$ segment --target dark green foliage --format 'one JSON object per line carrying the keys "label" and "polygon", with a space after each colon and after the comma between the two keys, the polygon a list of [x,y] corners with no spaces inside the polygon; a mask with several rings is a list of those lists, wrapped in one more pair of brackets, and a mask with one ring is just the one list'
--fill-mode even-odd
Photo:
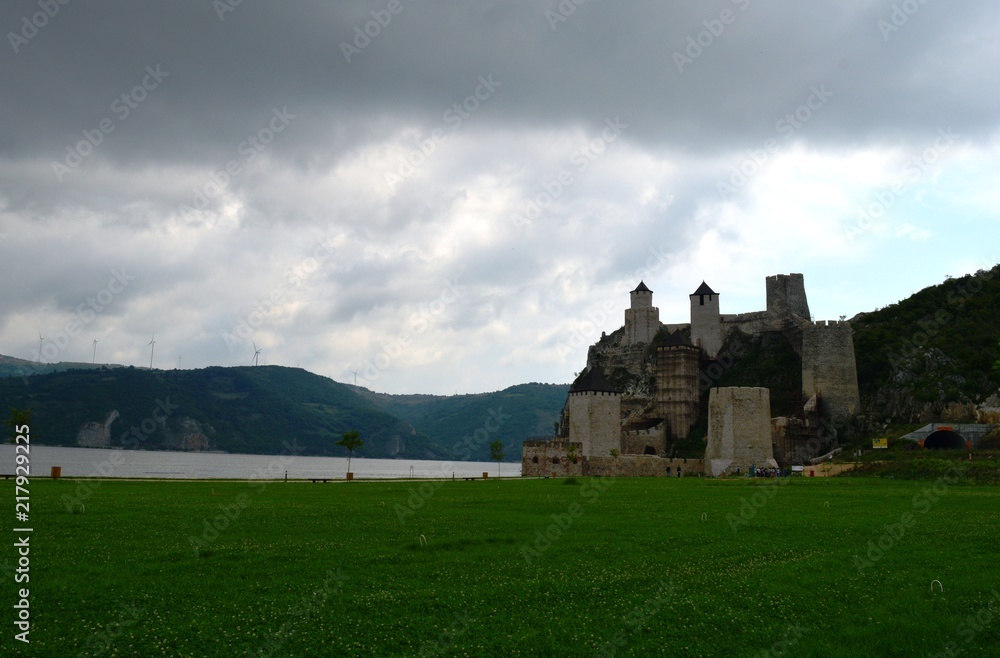
{"label": "dark green foliage", "polygon": [[[754,337],[748,336],[734,329],[726,339],[717,362],[702,365],[703,381],[713,381],[713,387],[743,386],[764,387],[770,389],[771,416],[791,416],[800,411],[803,403],[802,394],[801,360],[786,337],[782,333],[773,332]],[[707,415],[708,390],[703,390],[702,405]]]}
{"label": "dark green foliage", "polygon": [[[564,480],[514,480],[501,487],[445,480],[410,516],[398,517],[416,490],[413,482],[358,482],[356,486],[289,483],[107,481],[97,484],[82,513],[70,513],[60,498],[80,486],[71,481],[32,481],[31,585],[31,643],[5,652],[20,656],[646,656],[995,656],[1000,638],[997,555],[1000,488],[878,479],[806,478],[761,482],[688,478],[576,478],[577,486],[563,486]],[[0,495],[12,501],[15,482],[0,480]],[[7,606],[17,604],[11,574]]]}
{"label": "dark green foliage", "polygon": [[[441,444],[414,430],[409,424],[389,414],[341,384],[300,369],[275,366],[227,368],[216,367],[198,370],[151,371],[131,368],[74,370],[31,377],[26,382],[19,378],[0,379],[0,407],[30,408],[33,414],[32,436],[39,443],[51,445],[75,445],[77,432],[85,422],[103,422],[113,409],[119,411],[120,419],[111,426],[112,445],[158,449],[166,447],[166,435],[186,418],[199,422],[203,428],[212,448],[229,452],[273,454],[289,450],[285,443],[306,454],[346,456],[347,450],[335,447],[335,439],[353,428],[362,428],[368,440],[362,454],[369,457],[445,458],[450,455]],[[177,407],[168,413],[156,412],[160,402]],[[166,418],[162,425],[151,422],[154,416]],[[148,435],[141,431],[145,420],[147,429],[156,426]],[[131,433],[131,428],[139,428],[139,434]]]}
{"label": "dark green foliage", "polygon": [[360,439],[359,432],[355,430],[351,430],[351,431],[343,433],[342,438],[336,442],[336,445],[344,448],[348,451],[348,459],[347,472],[350,472],[350,465],[351,459],[355,450],[360,448],[364,445],[364,441]]}
{"label": "dark green foliage", "polygon": [[554,423],[558,423],[570,386],[533,383],[527,383],[491,393],[449,396],[417,395],[393,395],[377,393],[360,388],[354,390],[385,411],[406,421],[423,433],[436,439],[456,459],[490,461],[489,442],[496,439],[503,441],[506,454],[514,461],[520,461],[522,441],[528,438],[552,436]]}
{"label": "dark green foliage", "polygon": [[1000,266],[927,288],[900,302],[870,313],[861,314],[852,321],[855,332],[855,346],[863,407],[878,417],[909,421],[938,416],[950,402],[980,402],[1000,387],[1000,372],[993,367],[997,361],[1000,336]]}
{"label": "dark green foliage", "polygon": [[5,419],[4,423],[8,430],[8,443],[15,443],[17,438],[22,432],[17,429],[26,426],[30,429],[31,423],[31,414],[30,409],[19,409],[11,408],[9,411],[9,416]]}

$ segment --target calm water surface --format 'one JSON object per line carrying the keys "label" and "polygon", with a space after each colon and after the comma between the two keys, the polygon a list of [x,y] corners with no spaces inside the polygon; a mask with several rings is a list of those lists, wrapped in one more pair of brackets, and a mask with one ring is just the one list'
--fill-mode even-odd
{"label": "calm water surface", "polygon": [[[61,467],[63,477],[167,478],[222,479],[254,479],[283,478],[287,470],[288,478],[330,477],[344,478],[347,468],[347,458],[282,455],[258,455],[98,449],[65,447],[31,446],[30,452],[32,476],[48,476],[53,466]],[[463,477],[480,476],[485,471],[495,478],[498,465],[494,462],[452,462],[398,459],[370,459],[354,457],[350,465],[357,479],[377,479],[417,477]],[[15,445],[3,444],[0,448],[0,474],[13,474],[15,470]],[[521,475],[521,463],[500,463],[500,475],[506,477],[516,477]]]}

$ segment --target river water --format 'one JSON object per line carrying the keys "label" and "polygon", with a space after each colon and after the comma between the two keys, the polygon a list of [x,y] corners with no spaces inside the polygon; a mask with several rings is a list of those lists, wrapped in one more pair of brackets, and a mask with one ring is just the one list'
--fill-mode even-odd
{"label": "river water", "polygon": [[[48,476],[53,466],[61,467],[63,477],[165,478],[182,479],[268,479],[287,478],[345,478],[348,459],[342,458],[293,455],[261,455],[101,449],[43,446],[30,447],[30,468],[33,476]],[[486,471],[492,478],[497,476],[497,464],[493,462],[452,462],[399,459],[371,459],[355,457],[350,462],[356,479],[479,477]],[[1,444],[0,449],[0,474],[15,474],[15,445]],[[502,477],[516,477],[521,475],[521,463],[501,463],[499,472]]]}

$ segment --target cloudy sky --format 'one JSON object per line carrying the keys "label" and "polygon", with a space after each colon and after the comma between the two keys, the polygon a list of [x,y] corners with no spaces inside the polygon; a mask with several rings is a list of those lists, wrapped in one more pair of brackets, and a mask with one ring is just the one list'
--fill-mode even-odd
{"label": "cloudy sky", "polygon": [[629,291],[644,278],[665,322],[687,322],[688,295],[704,280],[720,293],[723,313],[762,310],[767,274],[802,272],[815,319],[835,319],[893,303],[926,286],[1000,262],[1000,7],[993,1],[825,0],[814,2],[731,0],[685,2],[353,0],[349,2],[170,1],[74,2],[19,0],[2,3],[0,166],[0,353],[35,360],[43,336],[42,360],[91,361],[97,339],[97,361],[148,366],[153,333],[155,368],[249,365],[258,346],[260,363],[296,366],[389,393],[478,393],[530,381],[567,383],[586,361],[586,346],[622,324]]}

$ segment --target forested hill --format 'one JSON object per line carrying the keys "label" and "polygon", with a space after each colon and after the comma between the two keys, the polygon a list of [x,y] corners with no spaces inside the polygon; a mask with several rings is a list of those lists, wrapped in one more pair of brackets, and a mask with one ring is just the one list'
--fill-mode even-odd
{"label": "forested hill", "polygon": [[355,390],[386,411],[410,423],[424,433],[450,442],[445,446],[459,459],[488,460],[490,455],[488,444],[496,439],[502,441],[508,460],[520,458],[522,441],[530,437],[549,436],[553,435],[553,424],[558,421],[569,390],[569,385],[529,383],[490,393],[448,396],[420,395],[392,395],[374,392],[360,387]]}
{"label": "forested hill", "polygon": [[344,432],[357,428],[366,444],[356,453],[367,457],[434,459],[451,457],[441,441],[435,440],[341,384],[298,368],[273,366],[245,367],[166,371],[129,368],[72,369],[48,374],[0,379],[0,409],[30,409],[33,441],[39,444],[77,446],[80,429],[87,423],[103,424],[115,410],[120,416],[110,424],[110,446],[134,445],[139,436],[139,447],[154,449],[213,449],[227,452],[277,454],[286,449],[283,443],[300,446],[305,454],[340,456],[347,451],[334,445]]}
{"label": "forested hill", "polygon": [[863,408],[871,415],[901,422],[922,422],[929,419],[956,421],[970,418],[971,407],[996,394],[1000,385],[1000,278],[999,265],[989,270],[981,270],[975,274],[949,279],[938,285],[927,288],[900,302],[872,312],[860,314],[851,320],[855,331],[855,344]]}

